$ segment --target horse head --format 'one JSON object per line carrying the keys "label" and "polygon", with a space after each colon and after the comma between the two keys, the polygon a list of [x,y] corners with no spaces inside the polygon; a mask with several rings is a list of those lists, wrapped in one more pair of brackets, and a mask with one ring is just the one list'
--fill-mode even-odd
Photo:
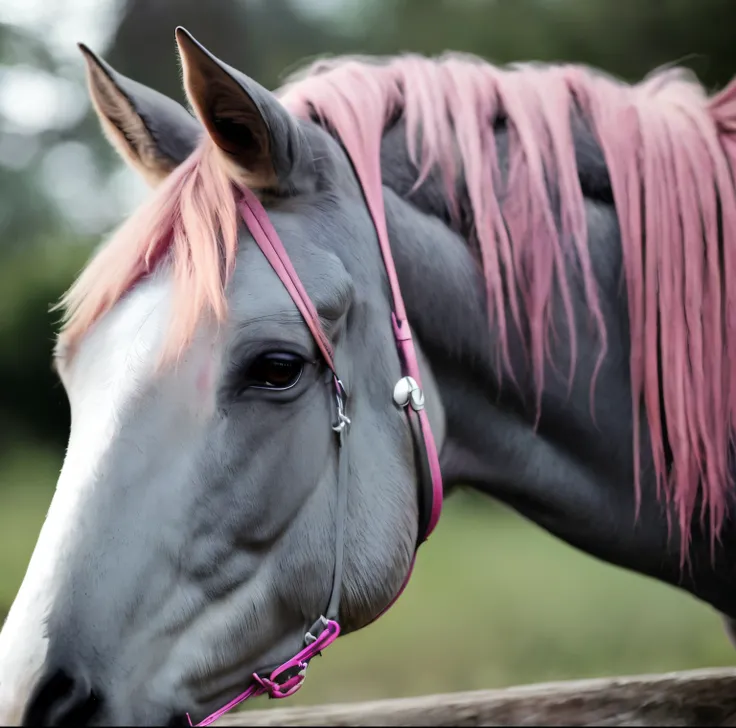
{"label": "horse head", "polygon": [[[182,29],[177,34],[187,97],[196,118],[176,102],[117,73],[85,47],[90,94],[104,130],[123,158],[155,188],[149,201],[101,247],[66,298],[67,320],[58,342],[55,364],[71,405],[71,432],[57,488],[27,573],[0,640],[0,715],[5,724],[24,718],[25,724],[165,724],[211,711],[242,690],[256,672],[280,664],[303,648],[305,635],[326,609],[336,575],[336,538],[342,538],[337,617],[344,632],[371,622],[394,599],[410,569],[418,536],[417,461],[410,423],[391,395],[404,370],[392,328],[392,304],[375,227],[348,156],[335,139],[313,121],[294,116],[271,92],[213,56]],[[239,214],[239,190],[246,190],[267,215],[314,308],[325,342],[319,341]],[[333,427],[343,405],[319,343],[329,346],[342,384],[350,423],[349,446],[342,451]],[[444,419],[431,372],[421,363],[429,417],[440,443]],[[345,515],[338,512],[340,487],[345,489]]]}

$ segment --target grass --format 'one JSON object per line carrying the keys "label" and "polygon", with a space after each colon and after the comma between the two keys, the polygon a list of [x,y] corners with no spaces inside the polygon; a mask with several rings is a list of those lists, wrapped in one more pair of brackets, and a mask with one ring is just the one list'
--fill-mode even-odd
{"label": "grass", "polygon": [[[656,672],[735,664],[736,656],[725,637],[718,614],[682,592],[592,559],[563,544],[531,524],[474,493],[453,496],[432,539],[422,547],[413,579],[399,602],[372,627],[340,639],[321,659],[314,660],[305,688],[290,701],[290,705],[382,698],[495,687],[529,682],[648,672]],[[60,463],[57,456],[22,450],[0,465],[0,613],[8,608],[22,577],[45,512]],[[279,701],[261,701],[251,707],[279,706]]]}
{"label": "grass", "polygon": [[21,582],[51,498],[61,463],[58,456],[39,449],[20,447],[10,456],[0,461],[0,618],[7,611]]}

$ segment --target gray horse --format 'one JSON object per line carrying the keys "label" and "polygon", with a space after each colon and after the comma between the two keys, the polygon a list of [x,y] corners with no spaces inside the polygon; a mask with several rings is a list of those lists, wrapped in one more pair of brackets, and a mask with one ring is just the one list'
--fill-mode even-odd
{"label": "gray horse", "polygon": [[243,690],[254,672],[294,656],[329,595],[335,556],[337,465],[332,394],[316,344],[292,299],[237,216],[237,190],[247,186],[260,198],[321,318],[348,394],[351,440],[340,623],[344,633],[368,625],[394,598],[410,569],[418,534],[417,463],[410,428],[390,396],[402,370],[392,332],[389,292],[372,212],[381,207],[420,359],[424,391],[446,489],[467,484],[509,504],[554,534],[592,555],[685,589],[730,618],[736,618],[730,436],[736,409],[736,192],[736,91],[733,86],[709,100],[695,80],[667,71],[631,87],[581,67],[525,65],[501,70],[469,57],[344,59],[314,64],[275,95],[211,55],[180,29],[177,38],[192,115],[177,103],[118,74],[85,48],[90,92],[104,130],[125,159],[156,188],[149,201],[102,246],[63,301],[67,316],[54,359],[72,408],[71,436],[58,486],[21,589],[0,635],[0,723],[36,725],[170,725],[211,712]]}

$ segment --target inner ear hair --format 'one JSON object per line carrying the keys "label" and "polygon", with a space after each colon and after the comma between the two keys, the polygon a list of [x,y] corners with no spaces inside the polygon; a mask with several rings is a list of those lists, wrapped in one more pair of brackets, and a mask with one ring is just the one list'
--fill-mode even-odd
{"label": "inner ear hair", "polygon": [[151,185],[158,185],[177,166],[176,162],[161,154],[147,127],[126,96],[100,67],[88,60],[87,69],[92,101],[98,113],[104,133],[120,154],[134,167],[140,172]]}
{"label": "inner ear hair", "polygon": [[258,107],[236,80],[221,73],[209,73],[200,68],[189,70],[184,60],[184,71],[187,77],[191,101],[195,111],[221,155],[230,175],[240,183],[254,190],[277,190],[278,182],[271,158],[271,143],[268,128]]}

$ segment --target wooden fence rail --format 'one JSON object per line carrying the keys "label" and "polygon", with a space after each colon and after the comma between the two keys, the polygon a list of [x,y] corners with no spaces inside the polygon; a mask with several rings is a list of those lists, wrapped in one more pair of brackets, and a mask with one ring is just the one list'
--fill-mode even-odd
{"label": "wooden fence rail", "polygon": [[736,669],[710,669],[667,674],[540,684],[505,689],[437,695],[414,698],[302,708],[285,708],[241,712],[224,716],[215,726],[512,726],[736,726]]}

